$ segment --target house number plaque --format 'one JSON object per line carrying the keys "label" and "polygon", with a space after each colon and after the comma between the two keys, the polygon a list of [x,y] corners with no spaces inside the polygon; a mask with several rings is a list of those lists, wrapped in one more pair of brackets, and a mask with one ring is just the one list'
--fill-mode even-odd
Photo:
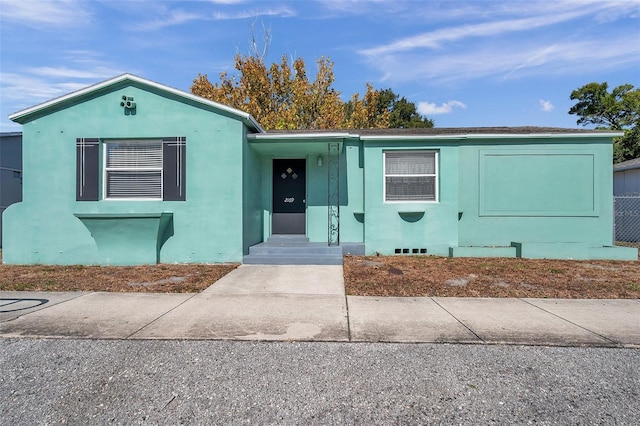
{"label": "house number plaque", "polygon": [[293,203],[295,199],[294,197],[288,197],[284,199],[284,202],[287,203]]}

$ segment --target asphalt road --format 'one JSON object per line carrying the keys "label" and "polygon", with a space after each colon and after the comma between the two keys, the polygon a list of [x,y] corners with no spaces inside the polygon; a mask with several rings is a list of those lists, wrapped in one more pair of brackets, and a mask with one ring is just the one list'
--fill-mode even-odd
{"label": "asphalt road", "polygon": [[208,341],[155,341],[0,339],[0,425],[68,424],[354,424],[485,424],[489,423],[588,424],[638,424],[640,420],[640,350],[627,349],[425,344],[308,343]]}

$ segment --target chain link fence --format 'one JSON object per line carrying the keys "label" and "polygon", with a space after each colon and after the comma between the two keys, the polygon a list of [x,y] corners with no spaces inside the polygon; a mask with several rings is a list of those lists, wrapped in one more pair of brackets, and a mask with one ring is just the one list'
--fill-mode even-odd
{"label": "chain link fence", "polygon": [[615,225],[615,237],[616,241],[631,242],[640,242],[640,194],[634,194],[632,195],[618,196],[614,197]]}

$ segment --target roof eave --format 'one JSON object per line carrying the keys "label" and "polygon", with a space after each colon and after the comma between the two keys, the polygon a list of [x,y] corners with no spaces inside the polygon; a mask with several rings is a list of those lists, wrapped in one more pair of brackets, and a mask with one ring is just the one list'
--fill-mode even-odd
{"label": "roof eave", "polygon": [[433,140],[459,140],[482,139],[539,139],[562,138],[610,138],[622,136],[621,132],[579,132],[574,133],[568,132],[564,133],[560,132],[551,133],[547,132],[543,133],[473,133],[418,135],[363,135],[359,133],[351,132],[311,132],[307,133],[301,132],[299,133],[273,133],[251,134],[247,135],[249,139],[259,141],[272,141],[312,139],[342,139],[353,138],[365,141],[410,141]]}
{"label": "roof eave", "polygon": [[255,119],[249,114],[231,107],[167,86],[130,74],[126,73],[104,81],[88,86],[84,88],[50,100],[11,114],[8,118],[13,121],[23,124],[26,118],[31,115],[71,99],[77,98],[124,81],[131,81],[150,86],[163,91],[171,93],[177,96],[197,102],[227,112],[240,118],[247,126],[260,133],[266,132]]}
{"label": "roof eave", "polygon": [[313,139],[336,139],[359,138],[358,134],[343,132],[329,132],[325,133],[289,133],[291,134],[278,133],[268,134],[270,133],[252,134],[247,135],[248,139],[257,140],[255,141],[263,140],[267,141],[272,140],[290,140]]}
{"label": "roof eave", "polygon": [[519,134],[515,133],[483,134],[457,134],[435,135],[363,135],[359,138],[363,140],[379,141],[398,140],[452,140],[475,139],[539,139],[565,137],[570,138],[591,138],[595,137],[602,138],[609,138],[623,136],[623,133],[619,132],[595,133],[535,133]]}

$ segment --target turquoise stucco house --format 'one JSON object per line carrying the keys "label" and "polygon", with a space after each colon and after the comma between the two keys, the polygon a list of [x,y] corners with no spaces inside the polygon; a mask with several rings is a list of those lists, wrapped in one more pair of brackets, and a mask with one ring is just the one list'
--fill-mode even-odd
{"label": "turquoise stucco house", "polygon": [[637,260],[637,249],[613,246],[612,183],[612,139],[617,133],[551,128],[386,129],[341,131],[266,131],[249,114],[133,75],[125,74],[10,115],[10,119],[23,125],[23,202],[8,207],[3,218],[3,262],[14,264],[113,264],[241,262],[252,263],[272,262],[274,256],[291,262],[313,263],[327,253],[383,254]]}

